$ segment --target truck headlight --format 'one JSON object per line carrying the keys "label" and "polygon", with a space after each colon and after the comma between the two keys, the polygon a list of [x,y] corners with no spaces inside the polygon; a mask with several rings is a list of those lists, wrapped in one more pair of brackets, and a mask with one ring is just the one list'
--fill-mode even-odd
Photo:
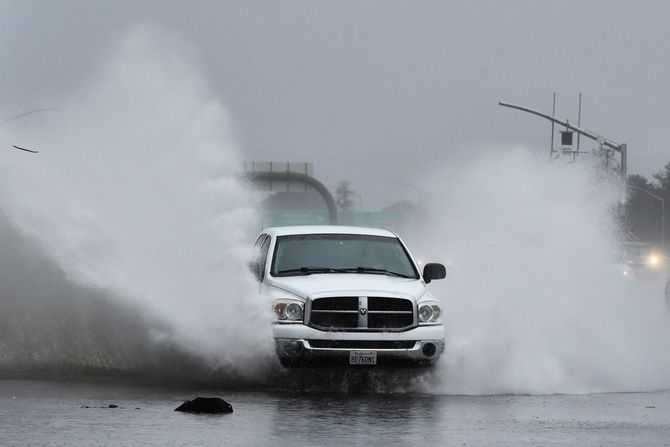
{"label": "truck headlight", "polygon": [[286,307],[286,318],[289,320],[303,320],[303,308],[302,304],[295,302],[291,302]]}
{"label": "truck headlight", "polygon": [[420,324],[441,324],[441,308],[437,302],[425,302],[418,305],[418,320]]}
{"label": "truck headlight", "polygon": [[276,321],[281,322],[289,323],[302,322],[304,314],[304,305],[302,302],[291,300],[275,300],[273,303],[273,311]]}

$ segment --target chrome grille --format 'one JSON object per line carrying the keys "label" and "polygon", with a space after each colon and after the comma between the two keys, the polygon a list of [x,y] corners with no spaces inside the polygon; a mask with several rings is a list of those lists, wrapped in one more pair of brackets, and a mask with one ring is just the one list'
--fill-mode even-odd
{"label": "chrome grille", "polygon": [[408,329],[415,325],[414,302],[408,299],[392,297],[350,297],[332,297],[318,298],[311,301],[309,325],[315,328],[323,330],[384,331],[400,331]]}

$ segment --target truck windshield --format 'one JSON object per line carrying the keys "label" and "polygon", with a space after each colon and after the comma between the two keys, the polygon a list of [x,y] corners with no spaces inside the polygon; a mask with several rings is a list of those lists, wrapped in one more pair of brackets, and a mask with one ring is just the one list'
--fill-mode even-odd
{"label": "truck windshield", "polygon": [[308,234],[304,235],[290,235],[277,237],[272,263],[271,274],[275,276],[286,276],[305,275],[317,273],[350,273],[383,274],[394,276],[419,279],[419,276],[404,247],[397,238],[380,236],[351,234]]}

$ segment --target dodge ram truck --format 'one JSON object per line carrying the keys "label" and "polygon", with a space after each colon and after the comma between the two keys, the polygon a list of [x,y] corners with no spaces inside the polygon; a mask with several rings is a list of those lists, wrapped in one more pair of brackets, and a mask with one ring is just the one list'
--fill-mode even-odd
{"label": "dodge ram truck", "polygon": [[407,364],[419,366],[430,366],[439,359],[445,347],[442,304],[430,293],[427,286],[431,281],[444,278],[446,273],[444,264],[428,263],[421,270],[400,238],[388,230],[340,226],[296,226],[265,229],[254,244],[255,256],[250,266],[258,281],[261,293],[271,301],[276,352],[282,364],[288,366],[335,364],[353,366],[376,366]]}

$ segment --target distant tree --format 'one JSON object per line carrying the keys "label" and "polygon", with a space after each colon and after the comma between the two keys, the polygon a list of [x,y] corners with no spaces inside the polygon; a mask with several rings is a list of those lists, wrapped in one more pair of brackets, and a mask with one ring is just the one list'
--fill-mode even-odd
{"label": "distant tree", "polygon": [[666,253],[670,253],[670,180],[670,162],[668,162],[663,169],[653,176],[660,184],[655,193],[660,196],[664,200],[665,210],[665,248]]}
{"label": "distant tree", "polygon": [[[670,162],[666,167],[666,172],[661,171],[653,177],[661,184],[659,185],[650,181],[642,175],[636,174],[628,176],[628,199],[625,206],[624,219],[624,226],[636,239],[649,244],[659,246],[661,233],[660,224],[662,220],[661,211],[662,211],[659,200],[651,195],[663,198],[667,203],[670,199],[670,195],[664,193],[666,185],[670,182]],[[666,233],[668,223],[666,221]]]}
{"label": "distant tree", "polygon": [[648,189],[654,187],[648,180],[645,176],[637,174],[633,174],[628,176],[628,185],[634,186],[639,188]]}
{"label": "distant tree", "polygon": [[338,185],[335,192],[335,201],[338,206],[344,211],[348,211],[352,210],[354,206],[354,202],[353,198],[355,194],[355,190],[350,187],[350,182],[347,180],[342,180]]}
{"label": "distant tree", "polygon": [[663,169],[653,176],[660,184],[660,190],[662,190],[664,195],[666,196],[666,200],[670,198],[670,162],[668,162]]}

